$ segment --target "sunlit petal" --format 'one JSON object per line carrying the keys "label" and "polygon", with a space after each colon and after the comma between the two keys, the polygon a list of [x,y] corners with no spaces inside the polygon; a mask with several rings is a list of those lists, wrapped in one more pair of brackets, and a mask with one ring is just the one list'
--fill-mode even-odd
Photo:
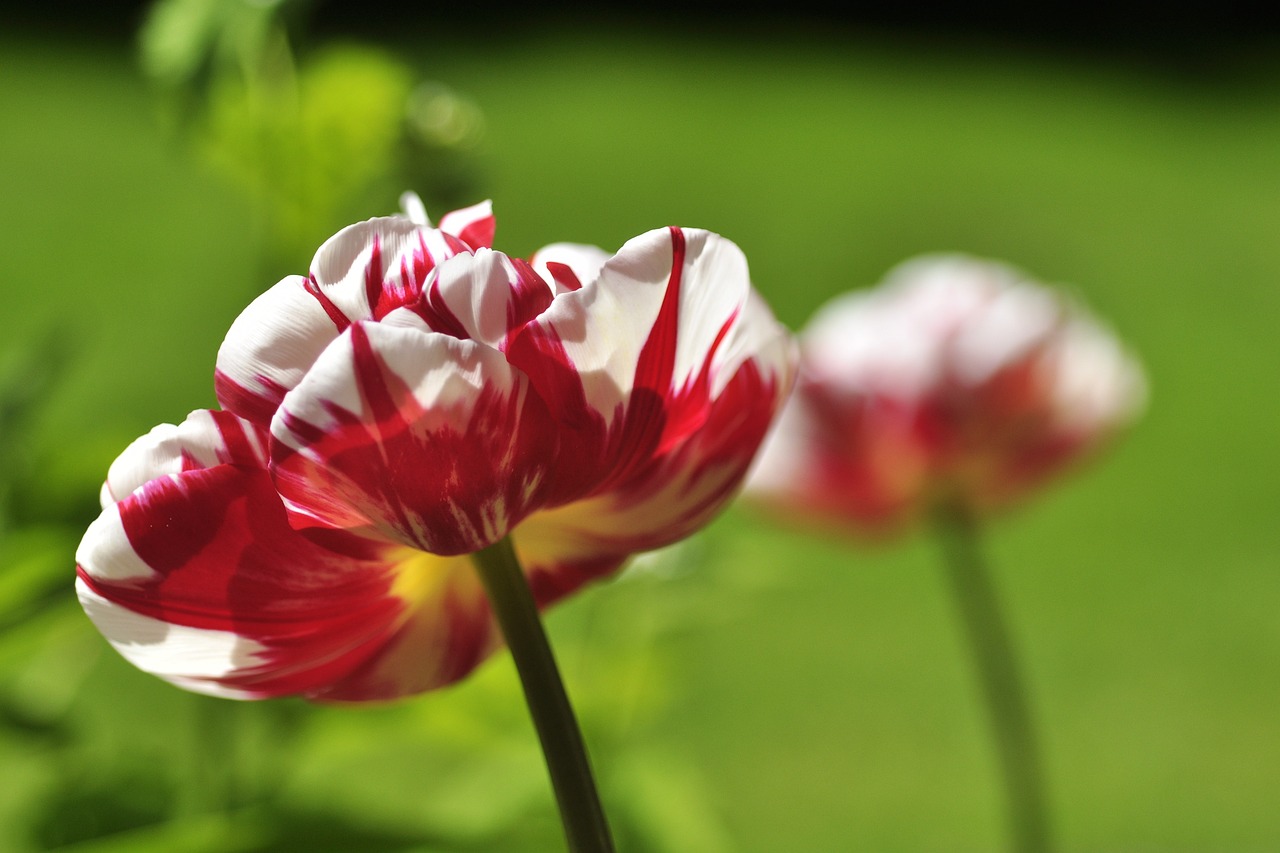
{"label": "sunlit petal", "polygon": [[597,277],[601,269],[611,256],[604,250],[590,245],[567,243],[555,243],[539,249],[529,261],[545,281],[553,283],[557,294],[579,290],[585,284],[593,282]]}
{"label": "sunlit petal", "polygon": [[466,558],[447,558],[334,530],[294,531],[267,472],[257,463],[260,447],[246,424],[225,412],[196,412],[182,425],[159,428],[133,444],[113,467],[112,476],[122,490],[136,477],[154,476],[109,505],[88,529],[77,552],[77,591],[86,613],[123,656],[142,669],[191,690],[235,699],[295,694],[330,700],[390,699],[447,684],[466,674],[500,642],[474,571]]}
{"label": "sunlit petal", "polygon": [[389,324],[357,323],[322,355],[304,381],[285,400],[272,426],[272,469],[279,490],[299,526],[315,524],[378,535],[438,554],[464,554],[494,543],[537,504],[546,471],[555,462],[556,436],[545,406],[498,351],[471,341]]}
{"label": "sunlit petal", "polygon": [[197,410],[179,425],[163,424],[133,442],[111,465],[101,493],[103,508],[127,496],[151,480],[168,475],[219,464],[230,464],[264,467],[266,462],[267,433],[252,423],[241,419],[229,412]]}
{"label": "sunlit petal", "polygon": [[492,211],[491,201],[487,200],[471,206],[447,213],[441,219],[438,227],[441,231],[457,237],[471,249],[489,248],[493,246],[496,224]]}
{"label": "sunlit petal", "polygon": [[421,299],[410,308],[421,316],[431,329],[462,339],[474,340],[494,348],[506,350],[509,336],[544,311],[552,303],[553,291],[528,263],[488,249],[479,249],[473,254],[459,255],[442,264],[428,282]]}

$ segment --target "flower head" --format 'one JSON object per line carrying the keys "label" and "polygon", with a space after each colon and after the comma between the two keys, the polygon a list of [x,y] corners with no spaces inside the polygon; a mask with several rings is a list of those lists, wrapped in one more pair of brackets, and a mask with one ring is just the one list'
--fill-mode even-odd
{"label": "flower head", "polygon": [[501,642],[468,556],[510,535],[540,606],[620,567],[630,554],[675,542],[705,524],[733,495],[792,382],[792,344],[750,284],[745,258],[733,243],[711,232],[679,228],[653,230],[626,243],[616,254],[575,244],[553,244],[526,261],[490,249],[495,226],[488,203],[448,214],[433,228],[412,196],[407,215],[374,219],[345,228],[319,248],[308,275],[288,277],[261,295],[235,320],[217,356],[216,389],[223,411],[195,411],[182,425],[163,425],[135,442],[113,463],[103,490],[103,513],[88,530],[77,554],[79,596],[89,616],[122,654],[141,668],[195,691],[240,698],[301,694],[312,698],[355,701],[398,697],[450,683],[470,671]]}
{"label": "flower head", "polygon": [[840,295],[820,310],[802,335],[802,364],[796,391],[777,424],[747,485],[753,496],[800,514],[874,530],[895,527],[916,517],[940,501],[962,501],[970,510],[990,510],[1018,499],[1072,461],[1095,448],[1139,411],[1146,391],[1141,369],[1118,342],[1074,303],[1006,265],[959,256],[926,256],[903,263],[877,289]]}

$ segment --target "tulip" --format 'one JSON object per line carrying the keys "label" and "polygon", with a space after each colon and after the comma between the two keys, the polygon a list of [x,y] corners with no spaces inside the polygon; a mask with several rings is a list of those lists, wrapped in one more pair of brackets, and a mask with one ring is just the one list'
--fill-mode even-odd
{"label": "tulip", "polygon": [[103,512],[87,531],[77,553],[79,595],[85,611],[114,647],[136,666],[189,690],[242,700],[297,695],[316,700],[353,702],[392,699],[454,683],[507,640],[517,658],[541,642],[532,667],[554,668],[534,606],[541,608],[618,569],[629,555],[678,541],[707,523],[735,493],[792,381],[791,339],[750,285],[745,257],[734,243],[707,231],[672,227],[637,236],[612,255],[588,245],[554,244],[527,261],[492,250],[494,222],[488,203],[448,214],[433,228],[416,197],[408,196],[405,215],[372,219],[343,229],[319,248],[307,276],[290,276],[262,294],[234,321],[218,354],[215,386],[222,411],[200,411],[139,438],[112,464],[102,491]]}
{"label": "tulip", "polygon": [[1139,412],[1146,394],[1142,371],[1121,345],[1077,304],[1005,265],[961,256],[931,256],[908,261],[891,272],[879,288],[837,296],[817,313],[801,337],[802,359],[796,391],[778,421],[748,482],[748,492],[759,502],[806,522],[864,534],[889,535],[922,520],[933,524],[942,542],[946,571],[976,660],[1004,772],[1014,850],[1048,850],[1050,835],[1034,727],[1005,621],[978,545],[978,519],[1017,503],[1070,465],[1096,451]]}
{"label": "tulip", "polygon": [[1141,370],[1114,338],[1071,301],[1006,266],[956,255],[916,258],[894,269],[879,288],[838,296],[817,313],[802,335],[803,360],[797,389],[760,457],[748,487],[754,497],[795,513],[872,533],[891,532],[927,516],[938,504],[959,504],[981,514],[1014,505],[1068,466],[1099,448],[1140,410],[1145,394]]}

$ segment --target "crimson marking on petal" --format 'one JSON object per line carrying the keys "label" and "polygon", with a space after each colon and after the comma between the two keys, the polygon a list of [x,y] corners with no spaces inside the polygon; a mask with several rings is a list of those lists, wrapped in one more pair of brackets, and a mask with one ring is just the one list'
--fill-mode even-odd
{"label": "crimson marking on petal", "polygon": [[681,228],[672,226],[669,230],[672,238],[673,259],[667,287],[653,328],[640,353],[633,387],[652,389],[664,397],[669,390],[674,370],[679,321],[679,308],[681,284],[687,243]]}
{"label": "crimson marking on petal", "polygon": [[[541,398],[521,387],[484,386],[456,406],[425,409],[412,387],[385,362],[375,323],[358,323],[349,330],[352,348],[350,369],[363,403],[358,415],[333,405],[321,429],[288,417],[288,404],[271,440],[272,476],[295,521],[309,528],[308,517],[320,523],[385,538],[445,556],[467,554],[489,544],[544,501],[547,461],[557,453],[559,434]],[[440,343],[492,364],[496,370],[501,356],[486,347]],[[303,442],[282,439],[282,427],[296,435],[311,430]]]}
{"label": "crimson marking on petal", "polygon": [[610,446],[616,453],[616,464],[602,488],[607,488],[628,478],[657,452],[664,433],[675,363],[679,329],[679,302],[686,248],[686,241],[682,230],[674,226],[668,229],[672,239],[673,258],[667,286],[657,317],[639,356],[621,430],[610,430]]}
{"label": "crimson marking on petal", "polygon": [[374,425],[380,427],[400,420],[400,411],[385,378],[382,363],[375,352],[369,338],[364,324],[356,324],[351,331],[351,337],[356,378],[362,396],[370,409]]}
{"label": "crimson marking on petal", "polygon": [[[79,565],[76,574],[89,590],[114,606],[160,622],[201,630],[230,632],[259,646],[252,658],[230,662],[227,674],[193,678],[270,697],[295,693],[315,694],[358,668],[379,650],[403,619],[406,603],[391,592],[395,581],[384,545],[328,530],[327,537],[303,537],[290,528],[282,505],[265,470],[226,465],[153,480],[116,506],[128,548],[156,574],[117,582],[95,576]],[[135,640],[142,643],[164,643],[163,634]]]}
{"label": "crimson marking on petal", "polygon": [[476,605],[462,599],[457,592],[450,590],[443,605],[450,625],[448,646],[449,654],[446,658],[448,664],[436,676],[443,683],[450,683],[463,677],[481,663],[489,652],[492,645],[494,626],[485,601],[479,603],[482,615],[468,618],[468,612],[476,610]]}
{"label": "crimson marking on petal", "polygon": [[[318,700],[343,702],[377,700],[406,693],[405,680],[412,684],[414,692],[450,684],[467,675],[493,651],[496,645],[495,629],[486,601],[467,596],[452,586],[444,591],[441,599],[431,605],[432,613],[411,613],[403,626],[357,669],[315,696]],[[407,663],[412,665],[413,672],[403,672]],[[429,637],[421,636],[424,630],[431,631]],[[434,624],[423,624],[424,619]]]}
{"label": "crimson marking on petal", "polygon": [[489,244],[474,245],[467,242],[452,234],[445,232],[440,232],[447,248],[454,254],[459,254],[472,252],[474,248],[487,248]]}
{"label": "crimson marking on petal", "polygon": [[571,593],[588,582],[605,576],[618,569],[625,560],[627,555],[607,554],[592,558],[559,564],[551,569],[536,568],[530,572],[528,580],[531,592],[539,609],[545,608]]}
{"label": "crimson marking on petal", "polygon": [[256,392],[244,386],[219,369],[215,369],[215,395],[221,406],[239,416],[260,425],[268,425],[288,390],[267,376],[259,374],[254,380],[263,392]]}
{"label": "crimson marking on petal", "polygon": [[[352,330],[353,361],[356,379],[363,399],[369,410],[375,440],[388,471],[396,469],[401,460],[387,458],[387,446],[392,443],[392,434],[401,432],[406,426],[406,414],[415,419],[417,412],[402,413],[392,390],[389,386],[382,362],[374,350],[363,324],[357,324]],[[415,526],[408,517],[404,504],[390,483],[378,480],[374,488],[384,508],[390,511],[398,528],[406,533],[414,530]],[[416,402],[406,388],[402,390],[402,396],[417,409]]]}
{"label": "crimson marking on petal", "polygon": [[[286,409],[281,409],[279,413],[282,417],[282,426],[304,444],[313,444],[321,440],[325,434],[323,429],[299,417]],[[286,445],[273,441],[272,458],[277,461],[295,452]]]}
{"label": "crimson marking on petal", "polygon": [[316,299],[334,324],[340,333],[348,327],[351,321],[346,316],[322,291],[313,274],[309,276],[304,285],[304,289]]}
{"label": "crimson marking on petal", "polygon": [[417,234],[418,238],[418,246],[412,254],[412,280],[420,294],[422,284],[425,282],[427,276],[436,265],[436,260],[433,256],[427,244],[425,231],[419,230]]}
{"label": "crimson marking on petal", "polygon": [[511,257],[511,262],[516,272],[516,280],[512,287],[511,297],[507,305],[507,324],[508,336],[504,341],[501,348],[505,350],[513,332],[517,332],[547,309],[555,297],[551,288],[526,260]]}
{"label": "crimson marking on petal", "polygon": [[556,283],[566,291],[575,291],[581,289],[582,283],[574,271],[569,265],[558,262],[547,262],[546,267]]}
{"label": "crimson marking on petal", "polygon": [[711,405],[709,398],[711,389],[711,369],[715,356],[737,319],[739,313],[736,309],[718,331],[705,357],[700,371],[690,379],[685,388],[669,402],[664,435],[656,452],[665,453],[674,445],[685,440],[693,433],[702,428],[707,419]]}
{"label": "crimson marking on petal", "polygon": [[496,218],[491,215],[476,220],[468,224],[456,236],[469,249],[490,248],[492,246],[496,229]]}
{"label": "crimson marking on petal", "polygon": [[698,429],[687,432],[681,441],[664,442],[663,450],[636,467],[627,482],[614,482],[616,507],[625,512],[627,508],[649,505],[662,523],[647,532],[630,531],[635,540],[627,552],[652,549],[682,538],[702,526],[728,501],[739,486],[760,443],[768,429],[779,401],[777,376],[764,376],[755,361],[744,362],[714,400],[692,399],[687,404],[697,408]]}
{"label": "crimson marking on petal", "polygon": [[[384,290],[384,282],[381,240],[379,235],[374,234],[371,246],[370,258],[365,271],[365,294],[371,316],[376,312]],[[343,327],[338,330],[342,331]]]}
{"label": "crimson marking on petal", "polygon": [[[373,302],[372,318],[380,320],[397,308],[417,303],[421,298],[423,285],[428,276],[439,262],[455,253],[446,240],[440,240],[446,247],[439,258],[428,244],[428,235],[444,236],[438,232],[419,228],[416,233],[417,244],[411,253],[401,253],[399,265],[399,284],[393,284],[389,275],[380,283],[376,306]],[[367,283],[367,287],[372,293],[372,284]]]}
{"label": "crimson marking on petal", "polygon": [[469,340],[470,336],[465,327],[448,305],[439,288],[439,281],[437,278],[412,307],[412,310],[420,316],[432,330],[462,340]]}
{"label": "crimson marking on petal", "polygon": [[219,461],[226,464],[262,464],[263,460],[259,448],[263,446],[262,436],[253,437],[249,433],[246,421],[229,412],[221,411],[210,411],[210,415],[223,442],[223,447],[218,454]]}

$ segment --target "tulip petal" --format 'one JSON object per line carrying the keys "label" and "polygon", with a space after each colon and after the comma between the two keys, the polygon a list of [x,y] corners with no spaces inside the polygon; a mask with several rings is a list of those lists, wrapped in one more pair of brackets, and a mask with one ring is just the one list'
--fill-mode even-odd
{"label": "tulip petal", "polygon": [[527,262],[482,247],[474,253],[455,256],[440,266],[427,284],[421,300],[411,307],[432,329],[464,340],[474,340],[494,348],[506,350],[509,335],[521,329],[550,305],[553,297],[552,289]]}
{"label": "tulip petal", "polygon": [[447,684],[465,675],[500,643],[477,579],[467,559],[439,557],[333,530],[296,532],[265,469],[255,464],[258,445],[241,442],[233,415],[222,412],[196,412],[178,427],[159,428],[130,447],[113,468],[112,477],[121,488],[150,469],[156,476],[110,505],[89,528],[77,552],[79,597],[89,617],[123,656],[142,669],[192,691],[248,699],[294,694],[329,700],[390,699]]}
{"label": "tulip petal", "polygon": [[496,228],[496,223],[492,211],[492,204],[489,199],[474,205],[447,213],[441,219],[438,227],[441,231],[455,236],[473,250],[492,247]]}
{"label": "tulip petal", "polygon": [[511,360],[528,373],[546,399],[602,418],[606,426],[626,416],[636,390],[655,392],[662,400],[686,385],[716,348],[722,333],[745,302],[750,285],[745,260],[732,242],[705,231],[672,228],[652,231],[631,240],[601,268],[598,278],[588,286],[559,296],[513,345]]}
{"label": "tulip petal", "polygon": [[397,308],[417,300],[429,273],[445,259],[470,250],[469,246],[447,231],[421,227],[402,215],[371,219],[345,228],[323,243],[313,260],[309,277],[310,289],[317,300],[325,304],[340,333],[349,323],[370,318],[381,318]]}
{"label": "tulip petal", "polygon": [[[557,297],[549,309],[512,342],[507,357],[527,375],[562,423],[566,453],[579,462],[571,470],[558,472],[557,503],[612,489],[649,468],[655,455],[667,452],[709,419],[709,399],[723,391],[738,368],[758,350],[770,350],[776,338],[778,348],[759,380],[780,388],[790,385],[790,356],[786,336],[752,292],[746,262],[737,246],[716,234],[694,229],[669,228],[652,231],[630,241],[602,267],[595,281]],[[777,400],[771,392],[752,406],[772,412]]]}
{"label": "tulip petal", "polygon": [[735,495],[789,386],[789,372],[784,368],[791,347],[779,345],[784,373],[769,373],[755,361],[745,362],[713,401],[703,397],[700,404],[688,398],[677,401],[673,409],[683,409],[689,420],[696,420],[699,428],[683,432],[676,430],[648,460],[632,466],[625,480],[609,480],[607,486],[583,499],[533,514],[513,532],[515,539],[534,555],[535,562],[576,571],[612,560],[615,567],[628,555],[669,545],[705,526]]}
{"label": "tulip petal", "polygon": [[347,674],[310,694],[310,698],[326,701],[358,702],[393,699],[445,686],[463,678],[503,644],[500,631],[491,616],[488,601],[470,560],[465,557],[443,557],[405,548],[396,567],[396,580],[390,591],[408,605],[393,632],[388,632],[378,649]]}
{"label": "tulip petal", "polygon": [[547,282],[554,283],[557,294],[579,290],[583,285],[594,281],[605,263],[609,260],[610,255],[602,249],[590,245],[566,243],[555,243],[539,249],[529,261],[536,271]]}
{"label": "tulip petal", "polygon": [[443,231],[421,227],[404,216],[375,218],[343,229],[323,244],[314,258],[309,277],[289,276],[254,300],[233,323],[218,353],[214,387],[221,406],[266,427],[285,394],[294,388],[322,351],[354,321],[383,317],[403,305],[419,300],[427,277],[440,261],[470,249],[456,237]]}
{"label": "tulip petal", "polygon": [[[528,338],[521,336],[513,347],[529,347],[511,357],[547,388],[554,412],[571,421],[575,414],[598,412],[611,403],[608,393],[630,387],[628,398],[612,402],[616,416],[601,429],[606,435],[596,481],[562,506],[533,514],[516,530],[516,538],[547,563],[569,564],[612,558],[667,545],[703,526],[733,496],[792,381],[795,352],[790,337],[750,287],[745,260],[734,244],[708,232],[668,229],[634,240],[603,268],[596,283],[559,297]],[[593,333],[625,350],[625,335],[608,333],[594,323],[622,324],[626,315],[654,317],[642,344],[627,354],[635,360],[630,378],[591,345]],[[539,374],[535,353],[556,366],[555,355],[587,373],[576,388],[564,364]],[[588,327],[575,334],[570,317]],[[571,458],[591,459],[581,448]],[[658,296],[656,314],[645,315]],[[582,476],[584,464],[568,474]]]}
{"label": "tulip petal", "polygon": [[295,525],[340,528],[396,541],[437,554],[454,555],[472,552],[495,542],[539,503],[547,469],[555,463],[556,433],[544,404],[496,349],[402,325],[405,311],[383,323],[356,323],[324,353],[301,384],[287,396],[272,425],[272,473]]}
{"label": "tulip petal", "polygon": [[265,467],[268,434],[259,427],[228,412],[200,410],[191,413],[181,425],[163,424],[133,442],[111,465],[101,495],[104,508],[127,496],[151,480],[168,475],[219,464],[230,464]]}
{"label": "tulip petal", "polygon": [[296,275],[283,280],[256,298],[233,322],[218,352],[215,375],[215,389],[218,401],[226,409],[265,428],[287,391],[297,385],[317,356],[337,337],[338,329],[326,309],[307,289],[307,280]]}

